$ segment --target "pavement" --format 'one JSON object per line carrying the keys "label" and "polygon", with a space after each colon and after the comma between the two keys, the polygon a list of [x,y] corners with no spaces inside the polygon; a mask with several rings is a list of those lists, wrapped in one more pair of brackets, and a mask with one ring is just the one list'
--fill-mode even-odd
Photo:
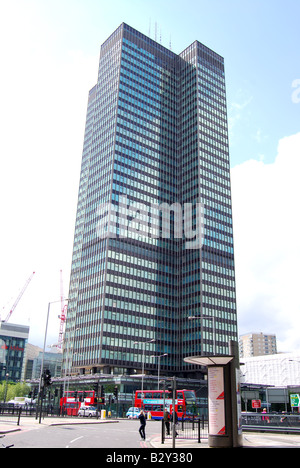
{"label": "pavement", "polygon": [[[243,448],[300,448],[300,435],[290,434],[269,434],[256,432],[258,433],[243,433]],[[175,446],[179,451],[181,448],[196,449],[211,448],[208,444],[208,439],[203,439],[200,444],[197,440],[175,439]],[[156,437],[150,440],[150,443],[153,448],[160,449],[168,449],[172,448],[172,440],[166,440],[164,444],[161,444],[161,437]]]}
{"label": "pavement", "polygon": [[97,424],[116,423],[119,421],[115,419],[93,419],[68,418],[66,417],[62,418],[52,417],[42,418],[40,424],[38,419],[33,418],[35,417],[22,417],[21,420],[21,424],[18,426],[16,422],[8,421],[0,421],[0,434],[5,434],[19,431],[37,428],[44,426],[72,425],[93,424]]}
{"label": "pavement", "polygon": [[[21,418],[21,423],[19,427],[15,422],[0,421],[0,435],[24,430],[37,429],[43,426],[72,425],[93,424],[103,424],[118,423],[120,420],[112,419],[96,419],[54,418],[48,417],[41,420],[41,423],[34,418]],[[250,432],[243,432],[243,448],[300,448],[300,434],[276,433]],[[193,449],[210,448],[207,439],[202,439],[200,444],[197,440],[180,439],[176,438],[175,443],[176,450],[185,449]],[[163,450],[166,449],[172,449],[172,439],[166,439],[163,445],[161,442],[161,436],[150,436],[147,440],[151,448]]]}

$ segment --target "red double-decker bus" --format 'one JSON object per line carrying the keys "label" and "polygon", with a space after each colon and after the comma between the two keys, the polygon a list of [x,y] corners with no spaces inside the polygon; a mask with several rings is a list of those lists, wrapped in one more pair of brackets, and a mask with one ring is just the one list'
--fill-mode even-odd
{"label": "red double-decker bus", "polygon": [[[160,390],[144,390],[143,393],[140,389],[135,392],[135,399],[134,406],[142,409],[146,412],[151,414],[151,419],[162,419],[164,414],[164,407],[168,409],[171,415],[173,411],[173,407],[172,392]],[[183,390],[176,390],[175,410],[179,419],[189,419],[194,413],[196,406],[196,396],[194,390],[183,389]]]}
{"label": "red double-decker bus", "polygon": [[92,406],[97,404],[98,402],[101,403],[95,396],[95,390],[85,390],[83,391],[66,391],[63,396],[60,400],[60,405],[61,413],[63,412],[68,415],[73,416],[77,416],[79,409],[83,406]]}

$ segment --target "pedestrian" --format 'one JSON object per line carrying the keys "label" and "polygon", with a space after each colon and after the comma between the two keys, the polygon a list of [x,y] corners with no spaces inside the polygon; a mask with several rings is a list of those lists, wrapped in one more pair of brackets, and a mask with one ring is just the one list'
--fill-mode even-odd
{"label": "pedestrian", "polygon": [[284,411],[282,411],[282,418],[281,416],[280,422],[285,422],[287,420],[287,416],[286,416]]}
{"label": "pedestrian", "polygon": [[167,435],[170,435],[170,414],[166,407],[165,409],[164,414],[164,421],[166,429]]}
{"label": "pedestrian", "polygon": [[269,423],[270,423],[270,420],[266,413],[267,413],[267,410],[264,408],[262,412],[263,416],[262,417],[262,421]]}
{"label": "pedestrian", "polygon": [[177,411],[173,411],[171,416],[171,420],[173,423],[173,419],[174,417],[175,425],[175,436],[176,438],[178,434],[176,430],[176,426],[178,422],[178,416],[176,412]]}
{"label": "pedestrian", "polygon": [[142,409],[138,417],[140,421],[140,425],[139,432],[140,434],[142,439],[145,440],[145,434],[146,418],[143,410]]}

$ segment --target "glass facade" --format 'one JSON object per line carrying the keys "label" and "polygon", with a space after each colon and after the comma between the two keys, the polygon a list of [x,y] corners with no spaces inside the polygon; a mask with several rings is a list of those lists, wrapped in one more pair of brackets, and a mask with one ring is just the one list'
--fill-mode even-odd
{"label": "glass facade", "polygon": [[162,372],[181,375],[193,371],[193,367],[183,362],[185,356],[193,354],[228,353],[228,339],[237,339],[234,262],[224,65],[221,57],[197,41],[178,55],[123,23],[101,47],[98,82],[89,95],[75,230],[63,364],[65,373],[71,368],[86,372],[139,372],[143,367],[150,372],[157,370],[157,356],[165,354],[160,363]]}

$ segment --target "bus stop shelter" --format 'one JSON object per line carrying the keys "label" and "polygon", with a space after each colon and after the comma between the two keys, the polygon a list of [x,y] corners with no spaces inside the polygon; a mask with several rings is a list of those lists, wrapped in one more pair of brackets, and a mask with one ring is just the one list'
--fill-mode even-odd
{"label": "bus stop shelter", "polygon": [[210,447],[224,447],[233,448],[242,446],[241,405],[239,374],[238,343],[232,340],[229,344],[230,355],[202,355],[185,357],[184,361],[188,363],[207,367],[208,375],[208,401],[209,423],[209,431],[208,442]]}

